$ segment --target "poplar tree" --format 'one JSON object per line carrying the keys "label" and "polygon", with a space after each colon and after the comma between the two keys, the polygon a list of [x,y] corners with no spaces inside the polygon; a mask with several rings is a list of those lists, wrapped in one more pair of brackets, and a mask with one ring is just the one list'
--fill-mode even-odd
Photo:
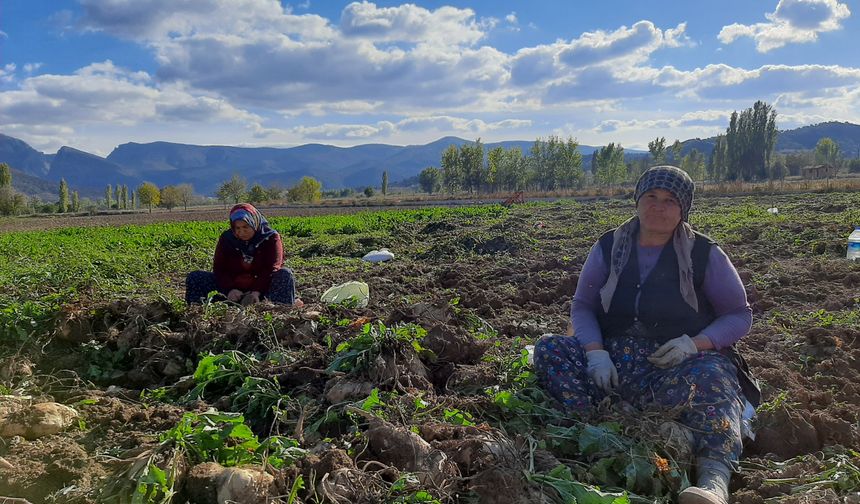
{"label": "poplar tree", "polygon": [[4,163],[0,163],[0,188],[5,187],[11,187],[12,181],[11,170],[8,164]]}
{"label": "poplar tree", "polygon": [[63,177],[61,179],[59,189],[59,213],[65,213],[69,211],[69,193],[67,184]]}

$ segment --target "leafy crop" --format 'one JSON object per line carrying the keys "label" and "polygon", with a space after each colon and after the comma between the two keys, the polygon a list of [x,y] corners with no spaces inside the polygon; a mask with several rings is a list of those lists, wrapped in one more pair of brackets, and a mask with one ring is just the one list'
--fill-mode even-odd
{"label": "leafy crop", "polygon": [[304,457],[305,453],[295,440],[280,436],[273,436],[260,441],[245,423],[243,415],[211,411],[203,413],[186,413],[177,425],[159,436],[159,444],[130,460],[125,461],[124,468],[116,474],[102,491],[100,497],[103,502],[138,504],[170,504],[176,495],[176,487],[181,466],[208,462],[216,462],[226,467],[248,464],[266,464],[276,468],[283,468]]}
{"label": "leafy crop", "polygon": [[389,328],[380,321],[376,323],[368,323],[364,324],[359,334],[339,344],[336,348],[336,355],[327,369],[328,371],[357,372],[367,369],[384,348],[391,347],[398,344],[408,344],[417,354],[428,356],[433,353],[421,346],[421,341],[426,335],[426,330],[415,324],[399,324]]}

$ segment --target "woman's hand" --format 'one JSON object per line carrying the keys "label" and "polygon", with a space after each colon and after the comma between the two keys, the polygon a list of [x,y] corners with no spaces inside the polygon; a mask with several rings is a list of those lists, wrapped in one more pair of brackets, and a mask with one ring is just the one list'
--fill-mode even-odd
{"label": "woman's hand", "polygon": [[648,357],[649,362],[658,367],[663,368],[667,368],[672,367],[697,354],[699,350],[695,341],[685,334],[665,343]]}
{"label": "woman's hand", "polygon": [[606,350],[599,349],[597,350],[591,350],[586,352],[586,358],[588,362],[587,373],[596,386],[609,394],[618,384],[618,377],[616,368]]}
{"label": "woman's hand", "polygon": [[234,302],[239,302],[242,297],[244,293],[240,290],[236,289],[233,289],[228,292],[227,297],[228,300]]}
{"label": "woman's hand", "polygon": [[261,295],[259,291],[251,291],[246,294],[242,299],[241,304],[244,306],[248,306],[252,304],[259,303]]}

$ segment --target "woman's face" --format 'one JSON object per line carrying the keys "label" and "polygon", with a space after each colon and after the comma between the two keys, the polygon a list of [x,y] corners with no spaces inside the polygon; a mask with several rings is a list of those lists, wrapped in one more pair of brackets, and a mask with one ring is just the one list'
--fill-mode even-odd
{"label": "woman's face", "polygon": [[252,239],[256,231],[244,221],[240,219],[232,222],[232,230],[235,236],[239,239],[245,241]]}
{"label": "woman's face", "polygon": [[675,196],[669,191],[657,188],[645,192],[640,198],[637,204],[637,211],[640,221],[640,226],[647,232],[664,234],[673,232],[681,220],[681,207],[679,202]]}

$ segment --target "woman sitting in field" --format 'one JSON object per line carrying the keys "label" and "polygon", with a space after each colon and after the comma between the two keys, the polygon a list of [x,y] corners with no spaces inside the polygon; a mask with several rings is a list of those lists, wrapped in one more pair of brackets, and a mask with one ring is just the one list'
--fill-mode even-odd
{"label": "woman sitting in field", "polygon": [[246,305],[255,303],[268,298],[271,302],[300,306],[304,303],[296,297],[294,277],[291,269],[283,267],[283,250],[281,237],[278,232],[270,228],[266,220],[255,207],[249,204],[237,204],[231,210],[229,216],[230,228],[221,234],[215,250],[212,272],[196,271],[189,273],[186,279],[186,303],[201,303],[213,291],[217,291],[228,300]]}
{"label": "woman sitting in field", "polygon": [[535,368],[543,386],[571,412],[587,413],[595,402],[612,393],[638,408],[678,411],[677,420],[693,433],[697,484],[680,492],[680,504],[727,504],[730,473],[737,468],[742,449],[741,424],[745,398],[756,406],[761,396],[743,361],[733,346],[751,327],[752,318],[744,287],[734,266],[723,251],[707,237],[693,231],[687,221],[692,204],[694,183],[684,171],[667,165],[649,169],[639,178],[635,191],[636,215],[614,230],[604,234],[592,248],[581,272],[571,310],[575,337],[555,335],[543,337],[535,347]]}

